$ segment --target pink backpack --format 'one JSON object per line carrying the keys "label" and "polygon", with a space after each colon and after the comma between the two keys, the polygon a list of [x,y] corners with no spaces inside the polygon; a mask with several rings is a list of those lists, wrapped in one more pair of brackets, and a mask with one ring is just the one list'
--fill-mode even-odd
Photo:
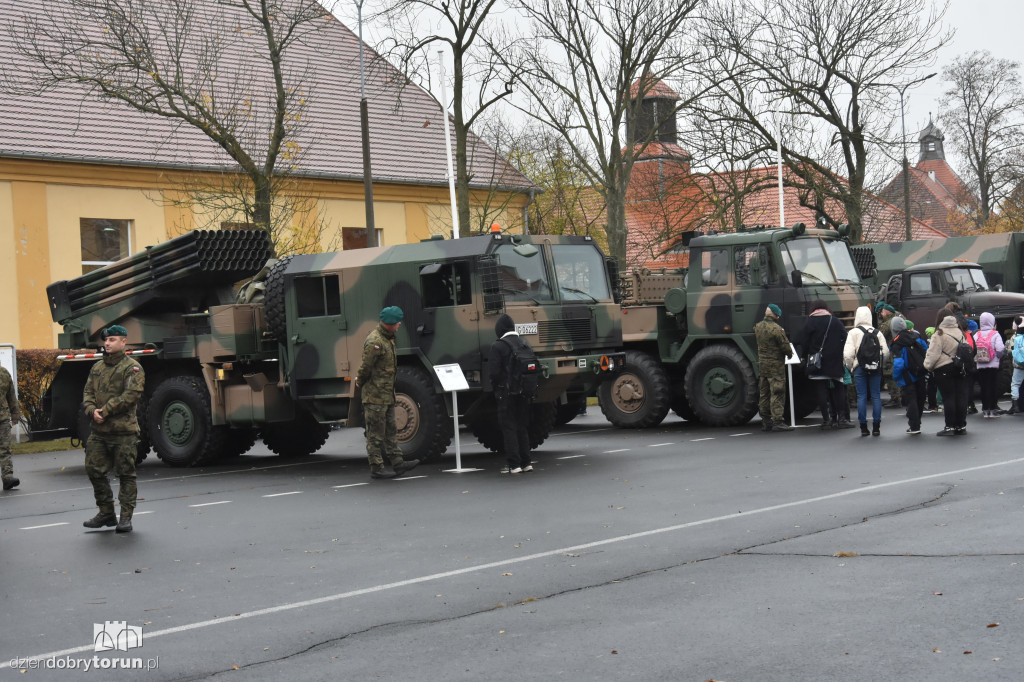
{"label": "pink backpack", "polygon": [[977,352],[976,361],[980,364],[990,363],[995,357],[995,353],[991,343],[992,338],[994,334],[999,333],[995,330],[991,330],[987,338],[979,331],[975,339],[976,340]]}

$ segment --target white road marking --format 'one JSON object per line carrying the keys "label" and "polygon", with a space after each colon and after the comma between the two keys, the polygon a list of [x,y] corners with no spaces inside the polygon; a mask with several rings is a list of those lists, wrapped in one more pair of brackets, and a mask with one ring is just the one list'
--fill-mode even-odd
{"label": "white road marking", "polygon": [[[149,639],[282,612],[330,603],[351,598],[486,570],[585,550],[642,538],[805,505],[939,478],[943,478],[1010,465],[1024,463],[1024,457],[994,463],[855,488],[838,492],[720,516],[634,533],[528,555],[511,557],[501,560],[395,582],[377,585],[298,602],[289,603],[159,630],[145,632]],[[0,655],[0,669],[10,666],[13,657],[20,663],[93,651],[96,644],[91,642],[86,645],[27,657],[6,655]]]}
{"label": "white road marking", "polygon": [[729,438],[730,437],[738,437],[751,435],[753,435],[749,432],[746,433],[730,434]]}
{"label": "white road marking", "polygon": [[198,504],[189,505],[189,507],[202,507],[215,505],[226,504],[232,501],[217,501],[219,502],[214,502]]}
{"label": "white road marking", "polygon": [[292,491],[288,492],[273,494],[263,495],[262,497],[266,498],[270,498],[274,497],[291,495],[300,494],[303,492],[301,491]]}
{"label": "white road marking", "polygon": [[416,476],[411,476],[407,477],[403,476],[397,477],[391,480],[411,480],[423,478],[428,477],[425,475],[418,475]]}
{"label": "white road marking", "polygon": [[585,455],[579,454],[581,455],[577,455],[567,456],[558,457],[555,459],[568,459],[585,457]]}
{"label": "white road marking", "polygon": [[660,443],[656,444],[652,444],[647,447],[660,447],[669,445],[673,445],[675,443]]}
{"label": "white road marking", "polygon": [[704,437],[706,438],[691,439],[691,442],[700,442],[705,441],[714,440],[714,437]]}
{"label": "white road marking", "polygon": [[603,454],[608,454],[622,452],[626,452],[630,450],[631,449],[626,448],[624,449],[618,449],[606,451],[605,450]]}
{"label": "white road marking", "polygon": [[342,485],[333,486],[331,487],[335,489],[352,487],[368,485],[368,483],[364,482],[361,483],[358,483]]}
{"label": "white road marking", "polygon": [[36,526],[28,527],[24,527],[20,530],[31,530],[44,528],[48,528],[58,526],[68,525],[68,522],[61,522],[59,523],[55,523]]}
{"label": "white road marking", "polygon": [[154,510],[150,510],[148,511],[135,511],[133,515],[133,516],[137,516],[142,515],[155,513],[155,511]]}
{"label": "white road marking", "polygon": [[550,438],[567,435],[576,435],[584,433],[590,433],[606,431],[611,430],[616,427],[603,427],[605,428],[590,429],[588,430],[574,431],[562,433],[553,433],[548,436]]}

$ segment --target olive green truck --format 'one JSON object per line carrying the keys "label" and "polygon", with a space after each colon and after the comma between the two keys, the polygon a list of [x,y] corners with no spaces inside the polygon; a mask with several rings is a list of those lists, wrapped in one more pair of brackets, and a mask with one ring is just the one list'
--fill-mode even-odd
{"label": "olive green truck", "polygon": [[[499,449],[500,440],[486,362],[498,315],[508,313],[539,356],[542,377],[529,433],[534,448],[548,436],[559,409],[578,409],[578,401],[623,363],[620,309],[613,296],[614,266],[589,237],[488,235],[269,260],[271,248],[265,231],[194,231],[73,280],[57,282],[47,288],[52,318],[63,325],[61,348],[97,348],[103,328],[118,323],[128,330],[129,350],[146,370],[146,388],[139,405],[140,457],[152,447],[165,463],[182,467],[244,454],[259,438],[276,454],[298,456],[314,453],[326,442],[331,424],[359,425],[360,403],[354,382],[365,337],[377,324],[380,308],[397,304],[406,316],[397,336],[396,419],[404,455],[429,461],[444,453],[453,436],[452,395],[444,392],[432,367],[459,363],[470,387],[457,401],[463,421],[487,448]],[[54,433],[88,438],[88,422],[80,408],[85,378],[97,353],[79,352],[64,357],[48,395]],[[237,282],[259,275],[240,290]]]}

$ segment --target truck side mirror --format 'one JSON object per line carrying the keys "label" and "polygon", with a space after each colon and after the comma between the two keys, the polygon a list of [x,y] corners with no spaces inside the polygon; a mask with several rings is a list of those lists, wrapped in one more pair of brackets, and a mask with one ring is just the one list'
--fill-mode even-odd
{"label": "truck side mirror", "polygon": [[802,288],[802,278],[799,270],[794,269],[791,274],[792,283],[794,287],[798,288]]}

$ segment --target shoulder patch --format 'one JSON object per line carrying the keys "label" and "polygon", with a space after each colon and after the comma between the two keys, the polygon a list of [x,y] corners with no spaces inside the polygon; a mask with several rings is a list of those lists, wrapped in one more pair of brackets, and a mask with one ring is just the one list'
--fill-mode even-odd
{"label": "shoulder patch", "polygon": [[133,372],[137,372],[141,371],[141,367],[136,365],[137,366],[133,366],[132,369]]}

